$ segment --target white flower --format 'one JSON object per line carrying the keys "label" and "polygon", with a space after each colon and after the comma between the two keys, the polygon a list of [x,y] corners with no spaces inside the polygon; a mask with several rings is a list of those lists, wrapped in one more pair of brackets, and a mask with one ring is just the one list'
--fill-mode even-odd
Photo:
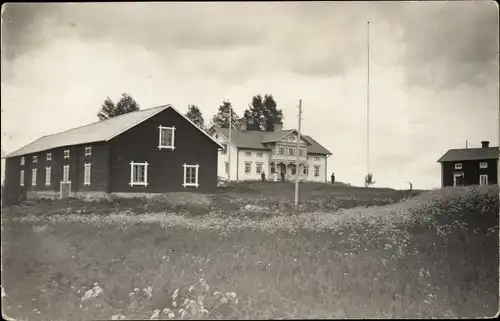
{"label": "white flower", "polygon": [[157,311],[156,309],[150,319],[155,319],[159,318],[160,310],[157,309]]}
{"label": "white flower", "polygon": [[222,297],[220,301],[223,305],[224,304],[228,302],[228,299],[226,297]]}
{"label": "white flower", "polygon": [[190,293],[194,291],[194,285],[191,285],[188,291],[190,292]]}
{"label": "white flower", "polygon": [[172,299],[175,300],[177,298],[179,291],[178,287],[174,292],[172,296]]}
{"label": "white flower", "polygon": [[186,298],[183,304],[184,306],[188,305],[188,304],[190,300],[187,298]]}
{"label": "white flower", "polygon": [[175,301],[173,301],[172,304],[173,307],[177,307],[177,302]]}
{"label": "white flower", "polygon": [[170,319],[172,319],[176,316],[175,315],[173,312],[169,312],[171,313],[168,313],[167,317]]}
{"label": "white flower", "polygon": [[113,315],[111,318],[111,320],[125,320],[126,318],[126,317],[120,314],[116,314],[118,315]]}
{"label": "white flower", "polygon": [[182,310],[181,314],[181,318],[182,318],[186,317],[188,313],[187,312],[186,310]]}
{"label": "white flower", "polygon": [[172,312],[171,309],[167,308],[165,308],[162,312],[163,314],[167,314]]}
{"label": "white flower", "polygon": [[214,294],[214,296],[219,296],[221,293],[219,291],[215,291]]}
{"label": "white flower", "polygon": [[227,292],[226,295],[227,298],[231,300],[237,299],[236,298],[236,294],[233,292]]}
{"label": "white flower", "polygon": [[202,278],[199,280],[199,281],[202,286],[206,286],[207,284],[206,280]]}

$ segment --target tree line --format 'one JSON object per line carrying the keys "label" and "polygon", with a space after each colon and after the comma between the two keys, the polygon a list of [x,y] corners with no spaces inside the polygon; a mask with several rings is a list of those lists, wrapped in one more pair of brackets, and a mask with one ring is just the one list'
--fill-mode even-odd
{"label": "tree line", "polygon": [[[282,124],[284,118],[282,109],[279,109],[274,97],[270,94],[261,95],[259,94],[252,97],[247,109],[244,111],[243,116],[247,123],[248,130],[273,131],[275,123]],[[234,128],[238,126],[241,118],[234,110],[230,101],[224,100],[219,106],[216,114],[206,123],[200,108],[196,105],[189,105],[185,115],[198,126],[206,131],[213,127],[225,128],[229,128],[229,118],[231,115],[231,127]],[[129,93],[123,93],[116,105],[109,96],[104,101],[97,115],[100,120],[104,120],[127,113],[140,110],[140,106],[132,97]]]}

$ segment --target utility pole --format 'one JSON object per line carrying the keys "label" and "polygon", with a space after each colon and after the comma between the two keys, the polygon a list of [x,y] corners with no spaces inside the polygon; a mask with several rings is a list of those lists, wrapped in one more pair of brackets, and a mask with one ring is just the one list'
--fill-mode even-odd
{"label": "utility pole", "polygon": [[466,140],[466,150],[468,147],[468,140]]}
{"label": "utility pole", "polygon": [[302,108],[302,100],[299,100],[299,104],[298,109],[299,109],[298,116],[298,136],[296,146],[296,166],[295,195],[295,207],[298,207],[299,191],[299,178],[300,152],[301,130]]}
{"label": "utility pole", "polygon": [[231,177],[231,148],[232,130],[232,106],[229,106],[229,141],[227,145],[228,161],[228,182],[230,181]]}
{"label": "utility pole", "polygon": [[[369,91],[370,83],[370,47],[369,26],[369,21],[367,21],[367,90],[367,103],[366,101],[367,109],[367,131],[366,135],[367,135],[366,139],[367,145],[366,161],[367,171],[367,176],[370,172],[369,159],[370,150],[369,131],[370,113],[369,109],[370,105],[370,89]],[[368,185],[365,181],[365,186],[368,187]]]}

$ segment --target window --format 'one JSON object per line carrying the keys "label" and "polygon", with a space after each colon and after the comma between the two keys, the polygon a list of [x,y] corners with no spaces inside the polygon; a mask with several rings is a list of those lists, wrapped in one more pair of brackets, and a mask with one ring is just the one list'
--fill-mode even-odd
{"label": "window", "polygon": [[305,148],[301,148],[300,151],[300,156],[304,157],[305,155],[306,157],[306,149]]}
{"label": "window", "polygon": [[33,163],[37,163],[38,161],[38,157],[37,156],[33,156],[32,159]]}
{"label": "window", "polygon": [[227,162],[225,162],[225,173],[228,174],[229,170],[229,163]]}
{"label": "window", "polygon": [[314,157],[315,162],[316,161],[319,161],[321,159],[319,158],[321,157],[318,156]]}
{"label": "window", "polygon": [[275,163],[271,164],[271,168],[270,169],[271,173],[275,173],[276,171],[275,164],[273,164]]}
{"label": "window", "polygon": [[175,133],[175,127],[167,127],[159,126],[159,143],[158,148],[161,149],[169,149],[173,150],[175,149],[174,145]]}
{"label": "window", "polygon": [[221,144],[223,147],[221,154],[223,155],[227,154],[227,148],[228,144],[227,143],[223,143]]}
{"label": "window", "polygon": [[91,146],[86,146],[85,149],[85,156],[91,156]]}
{"label": "window", "polygon": [[69,165],[64,165],[63,168],[63,177],[62,182],[64,183],[68,183],[70,182],[69,177]]}
{"label": "window", "polygon": [[456,163],[454,167],[456,169],[462,169],[462,164],[460,163]]}
{"label": "window", "polygon": [[24,176],[24,170],[21,170],[20,173],[20,186],[24,186],[25,177]]}
{"label": "window", "polygon": [[251,156],[251,152],[247,152],[246,151],[245,156]]}
{"label": "window", "polygon": [[295,156],[296,148],[297,147],[289,147],[288,152],[289,150],[289,156]]}
{"label": "window", "polygon": [[199,165],[189,165],[183,164],[184,170],[184,181],[183,186],[185,187],[190,186],[199,187],[198,181],[198,177]]}
{"label": "window", "polygon": [[70,158],[70,151],[71,150],[67,149],[65,150],[64,151],[64,159],[66,159]]}
{"label": "window", "polygon": [[263,153],[262,152],[258,152],[257,155],[257,157],[263,157]]}
{"label": "window", "polygon": [[292,175],[296,175],[297,169],[296,171],[296,167],[295,164],[292,168]]}
{"label": "window", "polygon": [[245,174],[250,174],[251,172],[251,162],[245,162]]}
{"label": "window", "polygon": [[84,186],[87,186],[91,184],[91,163],[85,163],[84,168]]}
{"label": "window", "polygon": [[51,184],[51,168],[49,165],[47,168],[46,166],[45,180],[45,184],[46,186],[50,186]]}
{"label": "window", "polygon": [[132,162],[130,163],[131,167],[131,176],[129,185],[132,186],[136,185],[147,186],[148,184],[147,180],[148,164],[147,162],[141,163],[136,163]]}
{"label": "window", "polygon": [[46,155],[46,159],[47,161],[51,161],[51,155],[52,157],[51,153],[47,153]]}
{"label": "window", "polygon": [[256,172],[257,174],[261,174],[262,173],[262,169],[263,165],[262,163],[257,163],[256,166]]}
{"label": "window", "polygon": [[303,169],[303,173],[304,175],[308,175],[308,171],[309,167],[308,165],[306,166],[304,166]]}
{"label": "window", "polygon": [[315,165],[314,168],[314,176],[317,177],[319,176],[320,167],[319,165]]}
{"label": "window", "polygon": [[480,175],[480,182],[479,182],[481,186],[489,185],[488,184],[488,175]]}
{"label": "window", "polygon": [[279,146],[279,155],[284,155],[285,153],[285,147],[283,146]]}
{"label": "window", "polygon": [[481,162],[480,164],[480,168],[487,168],[488,167],[487,164],[488,166],[487,162]]}
{"label": "window", "polygon": [[21,157],[20,161],[20,165],[25,165],[25,157],[23,157],[25,156]]}
{"label": "window", "polygon": [[32,186],[36,186],[37,180],[37,169],[35,168],[33,169],[32,170]]}

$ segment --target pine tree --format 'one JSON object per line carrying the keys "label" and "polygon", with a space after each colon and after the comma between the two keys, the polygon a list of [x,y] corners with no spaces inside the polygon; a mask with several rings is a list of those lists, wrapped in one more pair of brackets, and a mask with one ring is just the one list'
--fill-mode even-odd
{"label": "pine tree", "polygon": [[122,96],[116,105],[114,103],[108,96],[102,105],[100,110],[97,115],[100,120],[104,120],[120,115],[140,110],[140,107],[136,101],[132,98],[130,94],[126,93],[122,93]]}
{"label": "pine tree", "polygon": [[231,103],[228,101],[224,101],[219,107],[217,114],[213,116],[212,120],[211,121],[211,125],[220,128],[229,128],[229,115],[231,110],[231,121],[232,122],[231,126],[232,128],[236,128],[237,127],[239,122],[239,118],[232,107]]}
{"label": "pine tree", "polygon": [[198,106],[194,105],[190,105],[189,104],[187,113],[185,115],[192,121],[202,129],[206,130],[205,129],[204,119],[202,114]]}
{"label": "pine tree", "polygon": [[256,95],[253,97],[248,109],[244,111],[244,116],[247,121],[247,128],[250,130],[269,131],[273,131],[275,123],[283,123],[283,111],[277,108],[277,104],[272,95],[267,94],[263,97],[260,95]]}

